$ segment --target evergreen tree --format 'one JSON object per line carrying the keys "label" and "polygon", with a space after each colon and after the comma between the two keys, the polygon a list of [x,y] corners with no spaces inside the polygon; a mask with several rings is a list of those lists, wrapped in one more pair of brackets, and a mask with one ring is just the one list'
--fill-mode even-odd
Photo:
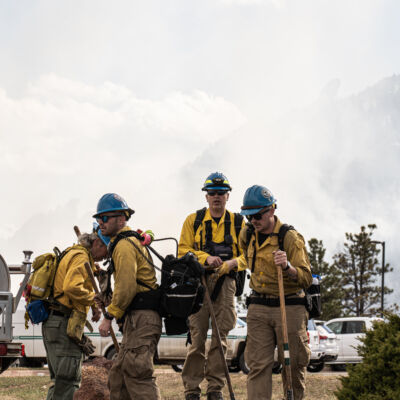
{"label": "evergreen tree", "polygon": [[[339,272],[343,294],[343,301],[342,305],[344,315],[352,315],[361,316],[376,315],[380,311],[381,293],[380,276],[381,278],[382,268],[378,256],[380,250],[371,240],[373,233],[376,228],[376,224],[370,224],[366,227],[362,226],[359,234],[346,233],[346,241],[344,245],[344,251],[333,256],[334,265]],[[385,274],[393,270],[387,263],[384,267]],[[383,293],[388,294],[394,291],[386,287]]]}
{"label": "evergreen tree", "polygon": [[380,322],[374,323],[374,329],[366,332],[366,337],[360,339],[362,343],[358,348],[359,354],[363,357],[363,361],[355,366],[347,369],[349,373],[347,377],[341,377],[342,387],[335,394],[338,400],[356,400],[360,399],[371,400],[391,400],[400,399],[400,316],[393,314],[388,315],[388,323]]}
{"label": "evergreen tree", "polygon": [[329,265],[329,263],[324,260],[326,249],[324,248],[322,240],[313,238],[308,241],[309,250],[308,255],[311,263],[312,273],[320,276],[321,280],[321,294],[322,312],[321,319],[328,321],[330,319],[340,317],[342,312],[342,305],[341,305],[343,294],[341,289],[340,274],[335,265]]}

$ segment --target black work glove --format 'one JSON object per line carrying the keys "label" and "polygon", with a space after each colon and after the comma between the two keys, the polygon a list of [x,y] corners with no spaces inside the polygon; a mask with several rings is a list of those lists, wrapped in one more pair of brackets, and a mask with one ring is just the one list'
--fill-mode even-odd
{"label": "black work glove", "polygon": [[80,346],[83,353],[87,356],[89,356],[94,353],[95,349],[95,347],[93,343],[89,337],[85,335],[83,335],[81,341],[79,342],[79,346]]}

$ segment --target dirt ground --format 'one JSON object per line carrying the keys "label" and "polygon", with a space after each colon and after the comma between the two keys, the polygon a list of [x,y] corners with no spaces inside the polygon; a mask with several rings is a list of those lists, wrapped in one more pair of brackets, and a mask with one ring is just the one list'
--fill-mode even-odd
{"label": "dirt ground", "polygon": [[[21,376],[23,369],[13,369],[8,371],[8,376],[0,375],[0,400],[45,400],[49,384],[48,371],[42,369],[30,370],[31,376]],[[109,394],[107,386],[108,371],[111,366],[110,362],[104,359],[98,359],[93,362],[84,364],[82,371],[82,382],[80,390],[75,393],[74,400],[109,400]],[[334,392],[340,385],[339,376],[342,374],[330,373],[323,373],[313,374],[307,373],[306,400],[335,400]],[[175,372],[168,366],[156,367],[155,372],[163,400],[183,400],[184,398],[181,374]],[[231,378],[236,400],[246,400],[246,376],[242,373],[232,373]],[[280,375],[273,375],[273,400],[281,400],[283,396],[281,379]],[[206,398],[206,383],[202,384],[202,400]],[[230,399],[229,392],[225,388],[224,393],[225,399]]]}

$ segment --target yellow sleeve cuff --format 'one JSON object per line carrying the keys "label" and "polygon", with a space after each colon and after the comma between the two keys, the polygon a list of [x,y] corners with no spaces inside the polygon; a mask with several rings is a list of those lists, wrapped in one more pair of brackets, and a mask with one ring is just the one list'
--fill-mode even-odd
{"label": "yellow sleeve cuff", "polygon": [[121,319],[125,312],[125,310],[122,310],[118,307],[112,304],[107,308],[107,312],[113,316],[117,319]]}

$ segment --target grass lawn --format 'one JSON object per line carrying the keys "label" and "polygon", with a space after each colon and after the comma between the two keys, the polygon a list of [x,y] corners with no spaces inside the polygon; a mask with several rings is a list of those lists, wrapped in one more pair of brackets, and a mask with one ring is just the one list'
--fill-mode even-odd
{"label": "grass lawn", "polygon": [[[45,399],[49,383],[49,376],[15,377],[6,377],[0,376],[0,400],[41,400]],[[306,400],[332,400],[336,399],[333,393],[340,384],[338,376],[334,375],[307,374],[307,379]],[[161,391],[162,399],[167,400],[182,400],[184,399],[181,375],[172,371],[165,370],[161,373],[157,373],[157,382]],[[231,378],[236,400],[246,400],[246,376],[241,373],[231,374]],[[283,397],[281,379],[280,375],[273,375],[273,400],[281,400]],[[206,385],[203,383],[202,387],[203,391],[202,399],[205,398]],[[224,392],[225,399],[229,399],[229,393],[226,388]]]}

